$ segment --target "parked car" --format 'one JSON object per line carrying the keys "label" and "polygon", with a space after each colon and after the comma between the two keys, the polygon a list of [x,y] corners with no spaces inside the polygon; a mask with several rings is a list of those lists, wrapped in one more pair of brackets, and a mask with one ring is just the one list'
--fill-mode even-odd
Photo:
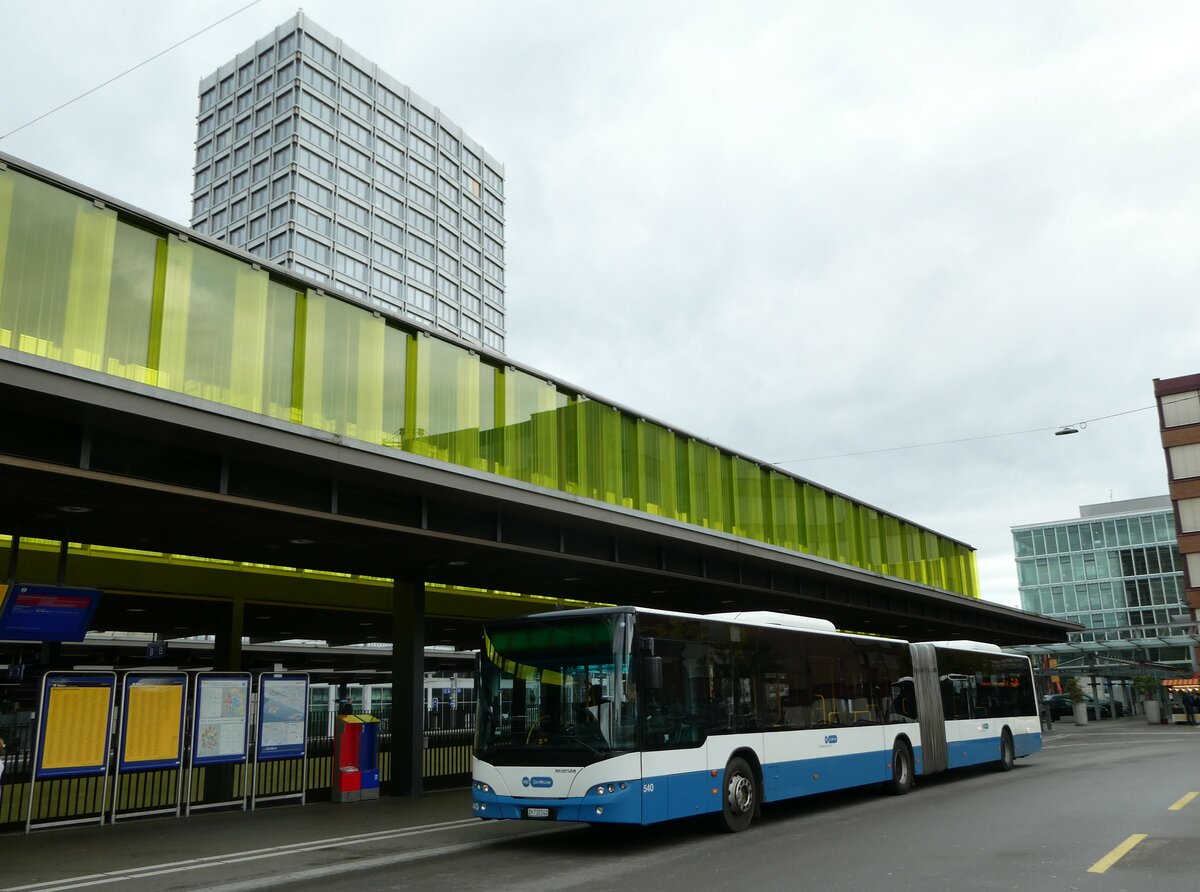
{"label": "parked car", "polygon": [[[1056,720],[1061,717],[1071,717],[1074,713],[1074,705],[1067,694],[1055,694],[1042,697],[1043,710],[1048,711],[1052,720]],[[1112,716],[1112,705],[1106,701],[1097,702],[1089,695],[1085,694],[1084,701],[1087,705],[1087,712],[1089,719],[1108,718]]]}

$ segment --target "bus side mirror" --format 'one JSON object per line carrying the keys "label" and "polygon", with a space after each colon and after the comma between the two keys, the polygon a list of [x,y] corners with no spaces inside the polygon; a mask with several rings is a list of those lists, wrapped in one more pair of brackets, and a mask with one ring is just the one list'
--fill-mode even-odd
{"label": "bus side mirror", "polygon": [[641,664],[641,682],[644,689],[649,690],[661,690],[663,683],[663,661],[661,656],[643,656]]}

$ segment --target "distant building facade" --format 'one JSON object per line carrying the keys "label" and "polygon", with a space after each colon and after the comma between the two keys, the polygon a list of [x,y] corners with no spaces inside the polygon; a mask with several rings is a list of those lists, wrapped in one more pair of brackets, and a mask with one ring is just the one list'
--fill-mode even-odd
{"label": "distant building facade", "polygon": [[504,167],[435,107],[300,13],[200,82],[192,227],[357,297],[367,305],[390,314],[401,313],[501,353],[505,350]]}
{"label": "distant building facade", "polygon": [[1012,527],[1022,609],[1084,625],[1085,631],[1070,636],[1078,642],[1105,642],[1107,652],[1127,658],[1191,667],[1192,655],[1186,637],[1192,629],[1192,617],[1184,598],[1184,570],[1177,543],[1175,516],[1169,496],[1163,496],[1080,506],[1080,518]]}
{"label": "distant building facade", "polygon": [[[1165,454],[1169,491],[1178,527],[1178,546],[1184,565],[1185,598],[1189,606],[1200,620],[1200,374],[1169,379],[1155,379],[1154,385],[1159,414],[1161,438]],[[1200,664],[1200,647],[1196,655]]]}

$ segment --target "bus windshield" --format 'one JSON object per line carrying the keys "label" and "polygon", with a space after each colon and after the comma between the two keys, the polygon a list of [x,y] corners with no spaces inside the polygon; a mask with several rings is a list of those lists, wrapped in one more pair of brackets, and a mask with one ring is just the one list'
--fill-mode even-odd
{"label": "bus windshield", "polygon": [[634,615],[625,612],[558,619],[552,616],[530,618],[519,624],[498,624],[485,629],[475,755],[491,764],[584,765],[636,749],[636,717],[631,670]]}

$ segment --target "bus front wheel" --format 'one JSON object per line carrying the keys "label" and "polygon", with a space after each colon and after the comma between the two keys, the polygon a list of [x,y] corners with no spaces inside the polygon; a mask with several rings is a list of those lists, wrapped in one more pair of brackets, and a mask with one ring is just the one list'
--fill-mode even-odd
{"label": "bus front wheel", "polygon": [[1014,744],[1011,734],[1006,727],[1002,733],[1001,742],[1000,758],[997,767],[999,771],[1004,772],[1010,771],[1014,766],[1015,759]]}
{"label": "bus front wheel", "polygon": [[912,789],[914,782],[914,768],[912,752],[906,743],[899,740],[894,743],[892,758],[892,778],[886,785],[887,791],[894,795],[902,795],[907,793]]}
{"label": "bus front wheel", "polygon": [[724,775],[724,789],[722,815],[722,826],[729,832],[738,832],[746,829],[752,821],[757,804],[756,778],[754,772],[744,759],[737,757],[730,760],[726,767]]}

